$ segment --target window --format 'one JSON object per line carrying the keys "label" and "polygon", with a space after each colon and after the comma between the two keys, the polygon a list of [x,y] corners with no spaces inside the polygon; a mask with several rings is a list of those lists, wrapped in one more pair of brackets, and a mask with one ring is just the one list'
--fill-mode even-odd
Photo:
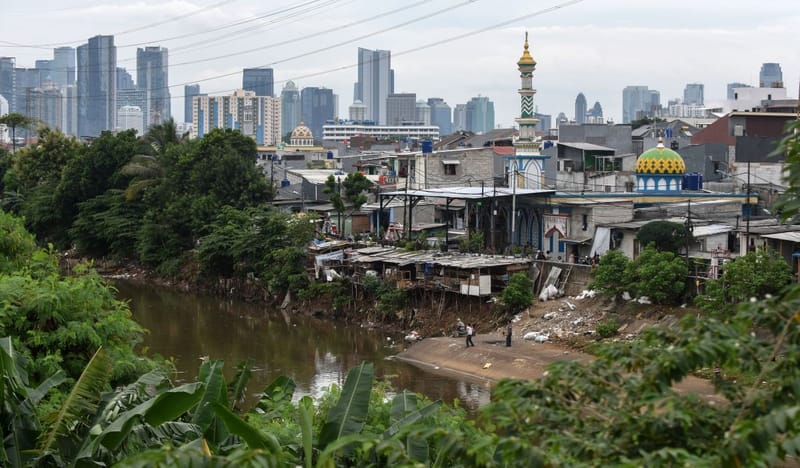
{"label": "window", "polygon": [[444,173],[445,175],[454,176],[456,175],[456,169],[457,165],[447,164],[445,165],[444,166]]}
{"label": "window", "polygon": [[587,214],[583,214],[582,217],[582,230],[585,231],[588,229],[588,216]]}

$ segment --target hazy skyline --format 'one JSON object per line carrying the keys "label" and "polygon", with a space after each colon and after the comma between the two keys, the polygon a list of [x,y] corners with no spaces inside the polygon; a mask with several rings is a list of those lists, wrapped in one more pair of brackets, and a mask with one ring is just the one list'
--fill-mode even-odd
{"label": "hazy skyline", "polygon": [[519,112],[517,60],[521,54],[525,31],[529,32],[531,52],[538,63],[534,78],[538,111],[555,117],[561,111],[572,117],[576,95],[582,91],[589,103],[600,102],[606,115],[621,123],[622,89],[628,85],[644,85],[661,92],[662,102],[682,95],[686,83],[704,83],[707,104],[725,98],[727,82],[757,83],[762,62],[780,62],[789,96],[796,97],[800,72],[800,50],[794,29],[800,22],[800,6],[796,0],[692,2],[681,0],[665,3],[612,0],[534,1],[440,0],[402,1],[330,0],[278,1],[267,4],[253,0],[184,0],[115,2],[75,0],[67,6],[56,0],[34,0],[1,8],[0,56],[16,56],[17,67],[33,67],[35,60],[52,58],[52,48],[64,45],[76,47],[95,34],[114,34],[119,65],[134,73],[136,47],[157,46],[168,47],[173,116],[182,119],[184,84],[200,83],[202,93],[223,94],[241,87],[242,68],[272,66],[275,78],[275,94],[279,94],[286,80],[294,80],[299,87],[326,86],[339,96],[339,115],[345,118],[353,97],[358,47],[391,50],[396,92],[414,92],[419,100],[440,96],[452,107],[481,94],[495,102],[496,125],[510,126]]}

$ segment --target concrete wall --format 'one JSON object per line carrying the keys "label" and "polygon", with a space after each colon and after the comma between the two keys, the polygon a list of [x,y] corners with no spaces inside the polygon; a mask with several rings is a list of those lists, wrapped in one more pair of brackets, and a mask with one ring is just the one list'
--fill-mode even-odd
{"label": "concrete wall", "polygon": [[617,154],[633,153],[633,145],[631,135],[631,125],[623,125],[587,124],[581,125],[563,124],[559,126],[559,141],[566,143],[573,142],[584,142],[614,148]]}

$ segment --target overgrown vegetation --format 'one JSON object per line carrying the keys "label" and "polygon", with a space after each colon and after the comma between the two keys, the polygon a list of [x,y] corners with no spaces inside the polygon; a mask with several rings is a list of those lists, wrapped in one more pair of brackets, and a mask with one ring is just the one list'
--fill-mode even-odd
{"label": "overgrown vegetation", "polygon": [[638,232],[636,237],[640,244],[646,246],[653,244],[657,250],[670,252],[677,254],[685,250],[688,241],[691,240],[691,234],[684,225],[674,222],[657,220],[650,222],[642,226]]}
{"label": "overgrown vegetation", "polygon": [[652,244],[643,250],[636,260],[630,261],[621,251],[611,250],[602,256],[599,265],[592,271],[593,279],[592,287],[611,297],[615,297],[625,292],[635,296],[646,296],[656,303],[665,304],[672,304],[680,302],[686,286],[687,271],[685,260],[668,251],[659,252]]}
{"label": "overgrown vegetation", "polygon": [[509,282],[503,291],[501,297],[501,301],[508,309],[511,314],[516,314],[520,312],[531,305],[533,301],[532,283],[527,272],[517,272],[510,277]]}
{"label": "overgrown vegetation", "polygon": [[597,323],[596,328],[596,333],[602,338],[607,338],[613,336],[617,334],[620,327],[619,323],[616,319],[612,318],[608,318],[601,321]]}

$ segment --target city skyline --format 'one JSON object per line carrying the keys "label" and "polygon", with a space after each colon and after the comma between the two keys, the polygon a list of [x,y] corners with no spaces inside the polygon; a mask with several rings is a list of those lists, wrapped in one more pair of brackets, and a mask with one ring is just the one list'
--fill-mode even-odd
{"label": "city skyline", "polygon": [[[142,2],[132,5],[103,2],[65,7],[54,1],[36,0],[1,10],[7,18],[0,55],[16,57],[16,67],[33,67],[36,60],[52,58],[54,47],[79,46],[95,35],[115,35],[119,68],[135,69],[136,48],[156,45],[170,49],[169,70],[173,110],[182,109],[184,84],[200,83],[203,94],[226,94],[241,87],[242,69],[267,66],[274,69],[276,94],[290,78],[300,87],[327,87],[339,96],[339,117],[346,118],[357,76],[357,49],[391,50],[395,93],[415,93],[419,100],[440,96],[454,108],[480,94],[494,101],[496,125],[510,126],[519,112],[516,62],[526,29],[530,34],[531,53],[538,63],[533,79],[538,112],[554,115],[572,110],[578,91],[602,103],[606,117],[622,123],[622,89],[629,85],[641,85],[660,91],[662,102],[682,96],[685,83],[703,83],[707,104],[724,99],[729,81],[758,85],[761,63],[780,62],[788,94],[795,98],[800,70],[792,26],[800,19],[797,7],[790,1],[773,1],[766,15],[761,4],[745,1],[671,4],[670,10],[690,12],[676,21],[660,5],[631,5],[621,0],[535,3],[512,1],[493,2],[385,2],[379,6],[359,0],[336,6],[331,2],[261,4],[248,0],[221,2]],[[294,8],[294,18],[276,12]],[[30,28],[44,21],[55,27]],[[222,28],[238,20],[241,26]],[[236,32],[249,27],[246,36]],[[262,19],[243,23],[256,15]],[[645,34],[647,41],[634,40]]]}

